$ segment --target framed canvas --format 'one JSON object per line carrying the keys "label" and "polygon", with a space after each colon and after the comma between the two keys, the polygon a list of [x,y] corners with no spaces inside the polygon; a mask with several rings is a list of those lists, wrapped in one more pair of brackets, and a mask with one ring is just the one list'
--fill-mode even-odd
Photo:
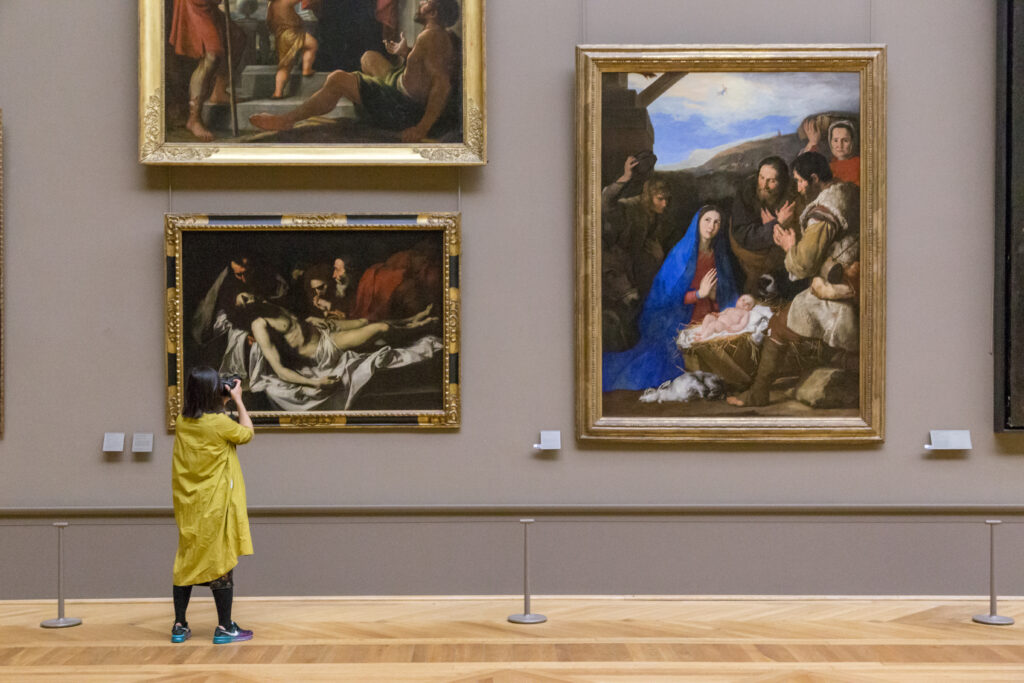
{"label": "framed canvas", "polygon": [[484,0],[148,0],[139,0],[140,41],[139,96],[139,158],[144,164],[311,165],[480,165],[486,163]]}
{"label": "framed canvas", "polygon": [[582,46],[577,48],[577,277],[576,300],[577,432],[579,439],[687,442],[873,442],[884,438],[885,212],[885,48],[881,46]]}
{"label": "framed canvas", "polygon": [[1024,286],[1024,203],[1020,199],[1024,194],[1024,46],[1024,3],[1019,0],[1000,0],[998,4],[997,69],[997,125],[996,230],[994,306],[994,428],[996,432],[1024,430],[1024,309],[1019,305],[1020,297],[1013,295]]}
{"label": "framed canvas", "polygon": [[243,399],[257,428],[450,428],[459,427],[459,215],[452,213],[381,215],[325,214],[225,216],[169,213],[165,218],[167,293],[167,420],[170,429],[182,405],[185,376],[195,366],[209,366],[242,379]]}

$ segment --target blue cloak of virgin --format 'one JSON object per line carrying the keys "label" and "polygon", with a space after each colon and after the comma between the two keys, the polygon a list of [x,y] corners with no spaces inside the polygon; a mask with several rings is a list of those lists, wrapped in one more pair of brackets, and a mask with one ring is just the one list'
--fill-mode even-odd
{"label": "blue cloak of virgin", "polygon": [[[683,358],[676,345],[676,338],[680,329],[691,322],[694,306],[683,302],[695,275],[699,245],[699,219],[707,210],[706,206],[696,213],[683,237],[671,250],[657,273],[643,306],[639,319],[640,340],[633,348],[620,352],[602,353],[602,388],[604,392],[620,389],[639,390],[657,386],[683,373]],[[717,275],[716,298],[720,310],[734,306],[739,294],[734,280],[728,245],[724,225],[711,241]]]}

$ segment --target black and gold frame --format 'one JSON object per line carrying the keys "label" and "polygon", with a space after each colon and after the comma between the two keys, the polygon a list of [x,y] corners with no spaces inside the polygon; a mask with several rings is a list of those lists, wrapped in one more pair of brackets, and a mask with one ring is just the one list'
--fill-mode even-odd
{"label": "black and gold frame", "polygon": [[185,378],[192,367],[203,365],[243,377],[244,400],[257,429],[407,428],[412,429],[457,428],[460,424],[459,373],[459,281],[460,217],[458,213],[378,214],[223,215],[169,214],[165,216],[166,275],[167,423],[171,429],[182,404]]}

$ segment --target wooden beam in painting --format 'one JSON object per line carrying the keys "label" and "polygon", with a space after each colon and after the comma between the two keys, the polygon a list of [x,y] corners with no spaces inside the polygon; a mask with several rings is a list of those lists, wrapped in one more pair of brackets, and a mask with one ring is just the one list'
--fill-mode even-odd
{"label": "wooden beam in painting", "polygon": [[690,72],[669,72],[663,74],[641,92],[638,95],[637,101],[639,106],[646,108],[669,89]]}

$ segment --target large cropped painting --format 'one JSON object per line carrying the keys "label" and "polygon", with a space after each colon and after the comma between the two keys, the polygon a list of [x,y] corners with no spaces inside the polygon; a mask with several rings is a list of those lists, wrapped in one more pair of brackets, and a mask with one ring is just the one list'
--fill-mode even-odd
{"label": "large cropped painting", "polygon": [[140,161],[151,164],[267,164],[476,165],[486,163],[484,32],[484,0],[140,0]]}
{"label": "large cropped painting", "polygon": [[640,47],[595,46],[577,48],[577,425],[580,439],[734,442],[797,441],[880,441],[884,433],[884,157],[884,48],[879,46],[828,47],[716,46]]}
{"label": "large cropped painting", "polygon": [[996,432],[1024,430],[1024,307],[1019,293],[1024,289],[1024,154],[1024,3],[1020,0],[999,0],[998,7],[997,161],[999,170],[996,180],[996,234],[994,336],[994,426]]}
{"label": "large cropped painting", "polygon": [[168,424],[171,428],[182,403],[183,379],[192,366],[206,365],[242,379],[245,403],[257,428],[399,427],[404,428],[458,427],[460,418],[458,385],[459,309],[458,298],[459,214],[226,216],[167,214],[165,221],[167,266]]}

